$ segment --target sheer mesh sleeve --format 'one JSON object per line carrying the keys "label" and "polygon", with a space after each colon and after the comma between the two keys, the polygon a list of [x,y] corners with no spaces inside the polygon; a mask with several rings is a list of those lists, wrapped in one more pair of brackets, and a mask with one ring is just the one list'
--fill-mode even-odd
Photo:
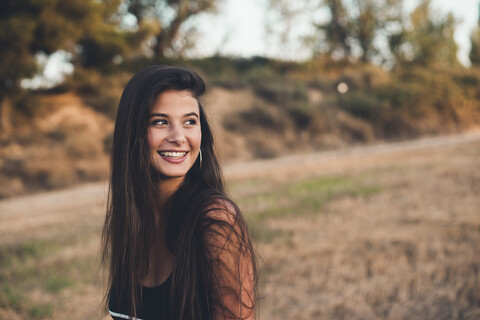
{"label": "sheer mesh sleeve", "polygon": [[214,319],[254,319],[255,293],[255,261],[245,222],[235,205],[225,201],[218,201],[209,207],[205,217],[207,224],[205,235],[206,246],[213,266],[213,277],[215,292],[215,300]]}

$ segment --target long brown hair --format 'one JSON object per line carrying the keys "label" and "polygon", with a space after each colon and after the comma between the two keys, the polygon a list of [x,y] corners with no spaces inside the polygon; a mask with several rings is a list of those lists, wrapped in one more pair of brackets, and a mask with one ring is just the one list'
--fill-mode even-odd
{"label": "long brown hair", "polygon": [[[247,227],[238,208],[226,195],[220,167],[214,149],[213,136],[200,100],[205,91],[205,85],[199,74],[184,68],[161,66],[151,66],[137,73],[126,85],[119,104],[114,132],[111,165],[111,177],[107,210],[102,239],[104,244],[102,264],[109,266],[108,288],[105,297],[105,309],[113,292],[120,303],[126,307],[130,315],[137,316],[136,306],[141,295],[140,284],[148,269],[149,251],[155,238],[155,210],[159,196],[158,182],[159,176],[153,172],[148,145],[146,141],[148,117],[156,97],[168,90],[187,90],[198,100],[202,138],[201,143],[202,160],[198,159],[186,176],[181,186],[168,200],[166,210],[166,241],[169,249],[175,257],[171,289],[172,319],[210,319],[215,311],[222,310],[225,317],[242,318],[237,310],[230,310],[223,302],[223,295],[227,293],[236,297],[244,308],[254,311],[254,297],[250,295],[249,302],[242,298],[241,286],[224,284],[215,271],[226,267],[217,257],[216,249],[209,239],[222,237],[224,247],[229,243],[235,246],[235,258],[246,257],[252,265],[253,279],[256,279],[256,266],[253,249],[248,236]],[[230,274],[235,275],[238,284],[242,281],[238,270],[226,270]],[[227,218],[218,219],[211,211],[223,213]]]}

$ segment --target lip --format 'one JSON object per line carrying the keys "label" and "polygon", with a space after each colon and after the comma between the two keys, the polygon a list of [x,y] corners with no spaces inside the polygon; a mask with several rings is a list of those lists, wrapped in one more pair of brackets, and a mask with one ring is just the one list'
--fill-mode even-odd
{"label": "lip", "polygon": [[[179,164],[185,161],[186,158],[189,152],[190,151],[180,150],[159,150],[161,151],[157,151],[157,153],[164,161],[175,164]],[[185,152],[185,155],[179,158],[173,158],[162,156],[161,152]]]}

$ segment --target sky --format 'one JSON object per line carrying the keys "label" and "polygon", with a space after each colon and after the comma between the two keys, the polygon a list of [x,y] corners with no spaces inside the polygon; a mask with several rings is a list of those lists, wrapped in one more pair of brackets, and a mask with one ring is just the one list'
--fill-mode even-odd
{"label": "sky", "polygon": [[[207,21],[202,21],[200,29],[207,35],[199,41],[198,54],[207,56],[218,52],[226,54],[246,57],[254,55],[272,55],[272,44],[268,42],[265,32],[264,22],[265,16],[264,1],[252,0],[225,0],[219,15],[213,17],[209,16]],[[470,33],[478,23],[480,0],[433,0],[431,5],[442,13],[452,12],[459,21],[454,37],[459,47],[458,58],[462,64],[469,65],[468,55],[470,47]],[[418,0],[406,0],[407,9],[413,9]]]}

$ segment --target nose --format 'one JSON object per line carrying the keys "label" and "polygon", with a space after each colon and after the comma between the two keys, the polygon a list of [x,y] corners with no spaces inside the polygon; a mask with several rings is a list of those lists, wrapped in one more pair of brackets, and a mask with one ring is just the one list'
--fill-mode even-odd
{"label": "nose", "polygon": [[172,125],[171,127],[170,125],[170,130],[167,139],[168,142],[171,143],[179,145],[185,142],[186,141],[184,133],[181,127],[181,126],[176,125]]}

